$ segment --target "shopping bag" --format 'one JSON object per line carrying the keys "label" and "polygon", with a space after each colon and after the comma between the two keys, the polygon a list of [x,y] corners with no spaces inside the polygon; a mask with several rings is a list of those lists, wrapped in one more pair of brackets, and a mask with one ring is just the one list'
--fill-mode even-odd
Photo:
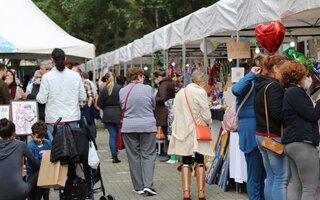
{"label": "shopping bag", "polygon": [[60,161],[58,161],[54,163],[51,162],[50,159],[51,150],[44,150],[42,156],[42,161],[40,167],[39,175],[38,177],[37,186],[45,188],[55,188],[64,187],[67,179],[68,165],[61,165]]}
{"label": "shopping bag", "polygon": [[92,141],[90,142],[89,143],[89,147],[88,160],[88,164],[91,168],[96,169],[98,168],[99,163],[99,159],[95,146]]}
{"label": "shopping bag", "polygon": [[126,148],[125,147],[123,140],[121,131],[120,130],[122,129],[119,129],[117,141],[117,148],[118,150],[122,150]]}

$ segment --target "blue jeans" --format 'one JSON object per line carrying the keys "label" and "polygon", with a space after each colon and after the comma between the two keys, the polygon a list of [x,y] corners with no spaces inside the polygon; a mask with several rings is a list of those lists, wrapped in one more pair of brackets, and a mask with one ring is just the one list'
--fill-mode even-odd
{"label": "blue jeans", "polygon": [[[48,138],[52,143],[53,137],[54,124],[47,124],[47,132]],[[71,122],[73,123],[69,123],[69,124],[71,128],[75,128],[79,127],[79,126],[78,122]],[[61,127],[63,125],[57,125],[57,128]]]}
{"label": "blue jeans", "polygon": [[265,170],[263,164],[263,160],[260,152],[258,148],[256,146],[251,152],[243,154],[245,155],[245,157],[247,165],[247,172],[248,176],[247,183],[247,189],[249,197],[250,200],[264,200],[264,188],[265,184],[264,184],[266,176]]}
{"label": "blue jeans", "polygon": [[118,152],[117,145],[118,134],[119,128],[119,124],[117,123],[113,123],[107,122],[103,124],[106,130],[107,129],[109,133],[109,145],[112,156],[112,157],[117,156]]}
{"label": "blue jeans", "polygon": [[[256,138],[263,160],[264,166],[267,176],[265,183],[265,187],[264,191],[265,197],[266,200],[286,200],[286,192],[290,176],[290,169],[288,157],[284,154],[280,156],[277,155],[261,147],[261,141],[262,143],[264,137],[262,136],[258,136],[257,134]],[[278,137],[274,139],[280,142],[282,138]]]}

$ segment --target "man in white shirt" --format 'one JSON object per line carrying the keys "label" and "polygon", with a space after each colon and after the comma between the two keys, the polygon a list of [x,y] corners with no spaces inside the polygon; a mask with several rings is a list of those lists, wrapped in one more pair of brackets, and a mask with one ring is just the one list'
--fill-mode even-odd
{"label": "man in white shirt", "polygon": [[86,100],[86,95],[82,81],[80,77],[77,73],[70,70],[64,66],[65,57],[64,52],[60,49],[55,49],[52,53],[52,57],[55,67],[53,67],[51,71],[47,73],[43,76],[41,81],[40,90],[36,98],[38,102],[42,104],[46,104],[45,113],[45,121],[48,125],[48,138],[52,141],[53,126],[59,117],[63,117],[62,118],[61,122],[68,122],[72,127],[77,126],[80,119],[80,107],[79,102]]}

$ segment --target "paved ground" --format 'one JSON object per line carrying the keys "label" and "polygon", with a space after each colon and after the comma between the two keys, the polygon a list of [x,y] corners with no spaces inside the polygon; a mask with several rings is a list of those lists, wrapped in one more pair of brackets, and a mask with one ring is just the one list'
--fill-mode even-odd
{"label": "paved ground", "polygon": [[[178,173],[176,169],[179,164],[167,164],[160,162],[157,159],[156,165],[154,181],[156,192],[157,190],[158,195],[151,197],[147,197],[136,194],[132,192],[132,186],[129,172],[129,168],[126,156],[125,150],[121,151],[119,157],[122,162],[114,165],[112,162],[108,144],[108,132],[102,129],[100,124],[98,127],[98,132],[97,141],[99,150],[98,152],[101,164],[101,171],[105,187],[107,194],[110,194],[114,196],[116,200],[142,200],[146,199],[153,200],[178,200],[182,199],[181,184],[180,173]],[[234,191],[223,192],[217,185],[206,185],[206,192],[207,200],[247,200],[248,198],[246,194],[238,193]],[[193,176],[192,183],[192,199],[197,199],[197,188],[195,179]],[[51,191],[50,195],[52,200],[58,199],[58,191]],[[99,199],[103,192],[95,194],[95,199]],[[100,186],[99,182],[94,186]]]}

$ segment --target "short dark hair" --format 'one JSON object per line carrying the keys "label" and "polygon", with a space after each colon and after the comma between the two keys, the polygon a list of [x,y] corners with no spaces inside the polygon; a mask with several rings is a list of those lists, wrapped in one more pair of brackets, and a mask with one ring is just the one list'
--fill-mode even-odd
{"label": "short dark hair", "polygon": [[6,68],[6,66],[2,63],[0,63],[0,71],[7,69]]}
{"label": "short dark hair", "polygon": [[166,70],[163,68],[161,67],[157,69],[153,74],[154,77],[157,78],[160,76],[165,77],[166,75]]}
{"label": "short dark hair", "polygon": [[84,79],[89,79],[89,76],[87,72],[82,72],[81,75]]}
{"label": "short dark hair", "polygon": [[5,118],[4,118],[0,120],[0,137],[4,139],[10,138],[15,132],[15,126],[13,122]]}
{"label": "short dark hair", "polygon": [[120,75],[116,77],[116,80],[117,84],[122,85],[120,86],[124,86],[126,82],[127,79],[125,79],[127,78],[122,75]]}
{"label": "short dark hair", "polygon": [[47,126],[43,121],[39,121],[33,124],[31,129],[32,131],[32,135],[37,135],[42,138],[44,138],[46,134],[47,130]]}

